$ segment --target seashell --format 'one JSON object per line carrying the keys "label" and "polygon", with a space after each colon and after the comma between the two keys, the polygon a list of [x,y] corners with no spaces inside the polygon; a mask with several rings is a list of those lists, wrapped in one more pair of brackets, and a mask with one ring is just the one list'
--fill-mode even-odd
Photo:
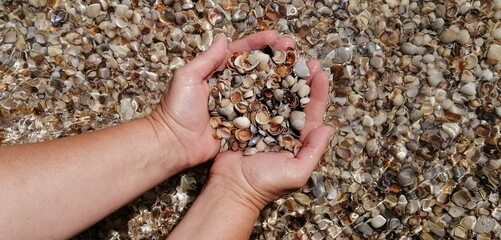
{"label": "seashell", "polygon": [[219,3],[220,6],[226,11],[233,11],[237,6],[237,1],[235,0],[220,0]]}
{"label": "seashell", "polygon": [[230,100],[232,103],[236,103],[241,101],[243,99],[242,92],[238,90],[234,90],[236,91],[231,92],[230,96]]}
{"label": "seashell", "polygon": [[[497,223],[498,224],[496,220],[492,219],[491,217],[485,216],[479,216],[474,226],[473,231],[474,232],[482,234],[486,234],[490,233],[495,227]],[[484,239],[490,239],[490,237],[486,238]]]}
{"label": "seashell", "polygon": [[275,70],[275,71],[280,77],[284,77],[290,74],[291,71],[290,68],[284,65],[280,66],[278,66]]}
{"label": "seashell", "polygon": [[307,65],[306,60],[301,58],[294,64],[293,71],[295,75],[303,79],[309,77],[310,74],[309,69]]}
{"label": "seashell", "polygon": [[255,96],[254,90],[249,90],[245,92],[244,93],[243,98],[247,100],[252,100],[256,97]]}
{"label": "seashell", "polygon": [[306,81],[304,80],[298,80],[292,87],[290,91],[290,92],[294,93],[299,91],[299,89],[306,85]]}
{"label": "seashell", "polygon": [[287,89],[292,87],[297,82],[297,78],[294,77],[289,75],[290,76],[284,77],[286,78],[281,81],[281,85],[282,87]]}
{"label": "seashell", "polygon": [[496,170],[501,168],[501,159],[497,159],[497,160],[492,159],[490,160],[489,161],[487,165],[488,168],[492,170]]}
{"label": "seashell", "polygon": [[237,129],[235,132],[235,138],[240,142],[246,142],[250,140],[253,136],[253,134],[251,130],[247,129]]}
{"label": "seashell", "polygon": [[221,118],[217,117],[211,117],[209,121],[209,125],[213,128],[215,128],[222,124],[222,122]]}
{"label": "seashell", "polygon": [[284,96],[283,103],[288,104],[292,109],[296,108],[299,104],[299,98],[294,94],[287,90],[285,91],[284,92]]}
{"label": "seashell", "polygon": [[297,92],[298,96],[302,98],[303,98],[307,97],[310,93],[310,85],[309,87],[306,83],[305,85],[301,86]]}
{"label": "seashell", "polygon": [[387,221],[383,216],[379,215],[369,220],[369,224],[370,223],[372,227],[376,228],[380,228],[384,226],[385,225]]}
{"label": "seashell", "polygon": [[300,102],[300,106],[303,107],[310,102],[310,98],[306,97],[302,98],[301,98],[299,102]]}
{"label": "seashell", "polygon": [[477,21],[480,15],[480,11],[477,9],[471,9],[466,13],[465,18],[466,22],[469,23],[473,23]]}
{"label": "seashell", "polygon": [[267,132],[271,134],[273,136],[277,136],[283,132],[283,129],[281,125],[276,123],[270,122],[266,128]]}
{"label": "seashell", "polygon": [[469,96],[473,96],[476,95],[476,84],[473,82],[471,82],[464,85],[460,88],[460,92],[464,94]]}
{"label": "seashell", "polygon": [[276,100],[280,102],[283,101],[284,94],[284,90],[280,89],[276,88],[278,89],[274,89],[273,92],[273,96]]}
{"label": "seashell", "polygon": [[407,168],[403,170],[397,175],[397,183],[404,187],[408,187],[413,185],[416,183],[417,179],[415,173],[412,169],[408,168]]}
{"label": "seashell", "polygon": [[489,48],[488,52],[487,53],[487,63],[494,65],[500,63],[501,63],[501,45],[497,44],[492,44]]}
{"label": "seashell", "polygon": [[271,118],[268,112],[266,111],[264,111],[260,110],[262,111],[258,111],[255,117],[256,124],[257,123],[262,125],[264,124],[268,124],[271,120]]}
{"label": "seashell", "polygon": [[214,136],[217,139],[226,139],[230,138],[231,134],[231,132],[229,128],[217,128],[215,133]]}
{"label": "seashell", "polygon": [[304,128],[305,124],[305,119],[306,115],[304,112],[298,111],[292,111],[290,114],[290,121],[291,127],[295,129],[296,130],[300,131]]}
{"label": "seashell", "polygon": [[244,53],[236,57],[233,64],[236,70],[241,73],[249,72],[258,66],[259,62],[255,57],[249,54],[249,52],[244,52]]}
{"label": "seashell", "polygon": [[286,60],[287,56],[287,52],[286,52],[283,50],[282,50],[276,49],[278,50],[273,50],[272,54],[270,55],[272,60],[275,64],[279,65],[283,64]]}
{"label": "seashell", "polygon": [[101,12],[101,5],[97,3],[95,3],[87,6],[85,13],[86,16],[90,18],[96,18]]}
{"label": "seashell", "polygon": [[278,142],[279,146],[280,146],[287,150],[292,151],[294,150],[294,146],[296,145],[296,141],[293,136],[289,135],[280,135],[278,138]]}
{"label": "seashell", "polygon": [[493,211],[492,210],[491,216],[496,219],[496,220],[501,221],[501,206],[496,207]]}
{"label": "seashell", "polygon": [[223,116],[225,116],[227,119],[232,120],[236,117],[236,114],[234,110],[234,105],[233,103],[229,103],[224,107],[220,108],[218,112]]}
{"label": "seashell", "polygon": [[233,122],[234,126],[240,129],[245,129],[249,128],[251,123],[249,119],[246,117],[238,117],[233,120]]}
{"label": "seashell", "polygon": [[456,205],[461,206],[465,206],[471,199],[470,194],[469,194],[467,189],[460,189],[460,190],[456,192],[453,194],[451,199]]}
{"label": "seashell", "polygon": [[256,154],[258,152],[259,152],[257,148],[247,148],[244,152],[243,154],[244,156],[248,156]]}
{"label": "seashell", "polygon": [[452,139],[456,138],[459,134],[461,130],[460,126],[456,123],[443,123],[442,126],[442,130],[446,132]]}
{"label": "seashell", "polygon": [[219,7],[215,7],[208,12],[206,19],[214,26],[218,25],[219,23],[223,22],[224,19],[226,19],[225,11],[221,8]]}
{"label": "seashell", "polygon": [[452,28],[449,28],[443,32],[440,36],[440,40],[445,43],[450,43],[456,40],[457,39],[458,31],[456,29]]}
{"label": "seashell", "polygon": [[294,66],[297,60],[297,56],[296,51],[292,48],[288,48],[286,51],[286,58],[284,62],[285,65],[289,67]]}

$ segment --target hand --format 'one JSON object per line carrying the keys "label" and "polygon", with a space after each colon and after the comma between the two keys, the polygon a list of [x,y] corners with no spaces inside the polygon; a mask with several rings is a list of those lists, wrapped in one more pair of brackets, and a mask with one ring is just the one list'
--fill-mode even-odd
{"label": "hand", "polygon": [[216,140],[213,136],[214,131],[209,125],[208,102],[209,93],[208,80],[215,70],[223,70],[226,66],[226,59],[234,52],[260,49],[267,45],[284,49],[294,44],[290,38],[279,38],[277,31],[264,31],[247,37],[229,44],[223,35],[218,35],[209,49],[189,63],[176,71],[169,88],[165,92],[160,105],[149,117],[153,124],[160,143],[180,143],[176,146],[164,146],[179,151],[180,157],[185,163],[185,167],[195,166],[212,158],[219,152],[220,140]]}
{"label": "hand", "polygon": [[323,117],[328,98],[328,76],[325,72],[319,71],[320,65],[318,61],[312,60],[308,62],[311,76],[307,81],[311,87],[311,101],[305,106],[306,120],[305,127],[301,132],[303,147],[295,158],[292,153],[285,151],[277,153],[260,153],[250,156],[243,156],[242,152],[235,152],[227,151],[218,155],[212,168],[209,183],[225,185],[234,193],[228,196],[235,196],[236,201],[258,211],[262,210],[266,204],[293,190],[304,186],[324,152],[328,140],[333,131],[330,127],[323,125]]}

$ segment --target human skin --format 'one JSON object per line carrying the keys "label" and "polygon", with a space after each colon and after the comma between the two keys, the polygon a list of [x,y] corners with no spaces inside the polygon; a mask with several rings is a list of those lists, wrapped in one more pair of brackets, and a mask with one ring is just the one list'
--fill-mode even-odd
{"label": "human skin", "polygon": [[[210,48],[185,66],[176,71],[170,86],[166,91],[159,107],[146,117],[94,132],[39,143],[7,146],[0,147],[0,207],[0,239],[66,239],[87,228],[152,187],[179,172],[214,158],[218,152],[220,142],[212,137],[213,131],[210,127],[207,105],[209,90],[206,80],[213,72],[224,68],[223,62],[231,52],[261,48],[265,45],[271,45],[278,48],[293,46],[293,42],[287,38],[279,38],[275,31],[264,31],[230,44],[224,38],[218,37]],[[243,190],[247,197],[235,199],[247,203],[241,206],[261,206],[254,203],[255,199],[266,201],[270,196],[277,197],[281,192],[281,185],[269,190],[267,197],[257,198],[262,193],[255,193],[240,185],[245,179],[227,172],[238,166],[224,159],[234,159],[236,153],[226,153],[218,156],[212,170],[211,178],[200,199],[212,188],[216,190],[225,184],[232,185],[231,193],[239,193]],[[298,168],[298,172],[291,172],[290,176],[309,176],[312,168],[302,170]],[[262,184],[273,179],[264,172],[252,177],[264,177]],[[310,70],[318,72],[318,62],[310,62]],[[306,137],[304,149],[309,149]],[[311,130],[314,125],[304,127]],[[301,184],[290,184],[294,188]],[[312,156],[319,159],[319,153]]]}
{"label": "human skin", "polygon": [[325,72],[319,71],[319,61],[308,61],[311,74],[307,81],[311,88],[310,103],[305,107],[306,119],[305,127],[301,132],[303,146],[297,156],[287,151],[276,153],[260,153],[250,156],[243,156],[242,152],[234,152],[228,151],[217,155],[213,164],[207,184],[187,214],[169,236],[169,239],[216,239],[221,240],[248,239],[260,211],[270,202],[289,192],[305,185],[312,172],[321,158],[333,129],[323,124],[323,117],[328,99],[328,76]]}

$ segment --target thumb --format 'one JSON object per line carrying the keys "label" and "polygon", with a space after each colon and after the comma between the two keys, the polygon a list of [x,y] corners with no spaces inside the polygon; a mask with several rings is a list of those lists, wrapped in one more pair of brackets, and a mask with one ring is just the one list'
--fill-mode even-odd
{"label": "thumb", "polygon": [[311,173],[317,165],[320,159],[324,153],[325,148],[334,130],[330,127],[325,125],[320,127],[316,128],[310,132],[306,138],[300,151],[296,157],[299,160],[295,162],[296,167],[302,171],[307,171]]}
{"label": "thumb", "polygon": [[193,74],[197,77],[194,79],[204,80],[212,73],[217,70],[218,67],[223,64],[226,59],[227,54],[226,51],[228,46],[228,42],[223,34],[217,34],[211,46],[204,52],[198,56],[193,60],[185,66],[183,70],[190,74]]}

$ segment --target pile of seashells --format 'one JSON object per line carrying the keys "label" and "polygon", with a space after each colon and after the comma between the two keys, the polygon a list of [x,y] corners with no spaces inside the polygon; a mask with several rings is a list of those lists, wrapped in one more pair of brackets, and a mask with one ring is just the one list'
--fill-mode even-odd
{"label": "pile of seashells", "polygon": [[220,151],[233,150],[245,150],[243,155],[250,155],[260,152],[278,151],[285,149],[296,154],[301,147],[301,143],[298,139],[305,123],[305,114],[302,110],[309,100],[310,87],[306,83],[306,79],[310,74],[305,60],[299,57],[295,49],[290,48],[286,50],[274,49],[267,45],[264,49],[247,52],[234,53],[227,61],[227,69],[218,73],[209,80],[210,94],[209,99],[210,125],[216,129],[214,137],[218,139],[222,139]]}

